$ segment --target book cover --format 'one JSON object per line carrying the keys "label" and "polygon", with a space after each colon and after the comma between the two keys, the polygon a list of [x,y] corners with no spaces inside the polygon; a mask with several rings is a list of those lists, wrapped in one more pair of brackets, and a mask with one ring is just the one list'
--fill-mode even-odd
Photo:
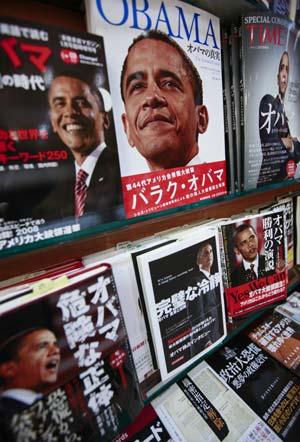
{"label": "book cover", "polygon": [[37,440],[42,440],[42,435],[48,434],[60,441],[81,440],[100,440],[109,441],[129,424],[140,412],[142,405],[138,388],[138,384],[118,295],[110,266],[102,265],[80,274],[66,287],[35,297],[14,309],[8,309],[2,313],[0,329],[0,368],[1,390],[0,398],[1,418],[1,427],[17,441],[21,440],[25,425],[27,434],[37,434]]}
{"label": "book cover", "polygon": [[241,157],[241,117],[240,94],[240,45],[239,26],[233,24],[231,25],[230,44],[230,58],[231,80],[231,111],[233,126],[234,146],[236,178],[236,191],[241,192],[241,178],[242,174],[241,165],[242,164]]}
{"label": "book cover", "polygon": [[294,206],[294,202],[293,197],[285,197],[278,199],[278,203],[271,206],[270,209],[275,210],[279,208],[284,208],[285,224],[285,235],[287,239],[287,253],[288,269],[289,271],[293,269],[295,261],[294,255],[295,255],[294,249],[295,247],[294,241],[295,221]]}
{"label": "book cover", "polygon": [[294,291],[292,294],[287,297],[286,302],[284,302],[276,307],[275,310],[281,314],[288,317],[289,318],[293,321],[300,325],[300,294],[298,291]]}
{"label": "book cover", "polygon": [[269,3],[270,4],[269,6],[270,10],[274,12],[282,15],[288,18],[289,16],[290,18],[290,14],[291,2],[292,4],[293,0],[270,0]]}
{"label": "book cover", "polygon": [[149,320],[156,357],[163,381],[177,374],[200,356],[205,354],[221,341],[226,335],[225,313],[223,298],[223,288],[221,278],[218,243],[215,229],[207,230],[199,228],[198,233],[188,239],[181,240],[145,254],[137,258],[145,302]]}
{"label": "book cover", "polygon": [[152,0],[142,6],[131,0],[122,1],[95,0],[86,2],[87,25],[90,32],[103,36],[113,104],[125,208],[127,217],[134,217],[219,196],[226,194],[226,175],[222,89],[221,51],[219,19],[205,11],[177,0]]}
{"label": "book cover", "polygon": [[178,442],[215,442],[219,441],[232,442],[268,441],[268,442],[281,440],[259,417],[207,363],[203,361],[159,396],[152,401],[153,407],[174,440]]}
{"label": "book cover", "polygon": [[[295,264],[300,265],[300,223],[295,222]],[[295,219],[298,220],[300,216],[300,195],[294,197],[294,207]]]}
{"label": "book cover", "polygon": [[268,212],[258,215],[248,215],[220,224],[221,255],[223,259],[223,277],[228,319],[232,321],[236,318],[243,316],[287,297],[287,261],[286,240],[284,222],[284,213],[282,209],[275,212]]}
{"label": "book cover", "polygon": [[300,125],[298,116],[300,108],[299,91],[300,79],[299,32],[293,27],[293,23],[283,16],[267,13],[255,12],[242,17],[242,38],[244,97],[244,160],[243,164],[244,176],[244,189],[248,190],[284,181],[299,176],[297,169],[299,158],[299,143]]}
{"label": "book cover", "polygon": [[248,327],[247,334],[251,340],[292,371],[296,375],[300,376],[300,325],[293,321],[293,320],[274,311],[260,320],[255,325]]}
{"label": "book cover", "polygon": [[1,65],[0,93],[2,106],[0,129],[0,172],[1,176],[0,205],[0,250],[31,247],[36,243],[62,237],[70,238],[79,232],[124,218],[120,173],[103,39],[98,36],[32,22],[1,17],[0,26],[0,43]]}
{"label": "book cover", "polygon": [[286,368],[248,338],[238,335],[215,352],[206,359],[207,362],[216,372],[257,414],[279,437],[285,441],[295,442],[298,438],[300,426],[300,414],[299,410],[300,396],[300,379],[294,375]]}
{"label": "book cover", "polygon": [[234,146],[231,108],[230,85],[231,80],[230,77],[230,62],[229,39],[229,30],[225,27],[221,27],[222,47],[221,46],[222,54],[222,67],[223,89],[224,122],[225,134],[226,161],[228,189],[228,192],[235,193],[235,157],[233,148]]}
{"label": "book cover", "polygon": [[[135,270],[132,258],[135,249],[141,250],[144,246],[136,247],[133,245],[123,250],[117,250],[110,256],[104,252],[88,257],[83,258],[84,264],[89,265],[96,262],[105,262],[111,265],[118,293],[133,357],[141,390],[144,394],[159,380],[159,376],[155,368],[156,362],[152,357],[152,352],[150,351],[151,341],[149,344],[149,338],[142,306],[138,283],[136,277]],[[154,240],[158,243],[158,239]]]}
{"label": "book cover", "polygon": [[172,438],[163,424],[162,421],[151,404],[150,403],[145,406],[140,414],[137,418],[124,432],[120,434],[115,438],[113,442],[156,442],[176,442],[177,440]]}

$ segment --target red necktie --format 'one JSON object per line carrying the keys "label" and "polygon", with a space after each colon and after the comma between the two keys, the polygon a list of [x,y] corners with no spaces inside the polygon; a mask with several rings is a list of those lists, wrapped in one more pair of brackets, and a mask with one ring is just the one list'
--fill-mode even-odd
{"label": "red necktie", "polygon": [[75,218],[77,219],[81,216],[83,215],[85,202],[87,195],[87,190],[86,179],[89,175],[84,170],[80,169],[77,175],[75,187]]}
{"label": "red necktie", "polygon": [[254,270],[254,264],[250,264],[250,276],[251,280],[257,279],[257,276]]}

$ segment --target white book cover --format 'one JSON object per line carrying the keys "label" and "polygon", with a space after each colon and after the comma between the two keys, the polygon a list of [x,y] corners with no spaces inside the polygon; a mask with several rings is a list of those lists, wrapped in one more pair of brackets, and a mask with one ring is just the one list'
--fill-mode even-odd
{"label": "white book cover", "polygon": [[221,278],[218,242],[216,230],[199,229],[198,235],[187,239],[175,242],[137,257],[143,291],[157,360],[163,382],[177,374],[202,355],[206,353],[223,340],[226,334],[225,314],[223,298],[223,288]]}
{"label": "white book cover", "polygon": [[204,360],[182,379],[173,385],[152,402],[153,407],[173,440],[177,442],[217,442],[221,440],[225,442],[273,442],[281,440],[235,392],[210,368]]}
{"label": "white book cover", "polygon": [[[133,358],[141,388],[145,392],[155,384],[157,376],[154,362],[151,354],[146,326],[141,304],[140,296],[131,255],[134,250],[141,250],[150,244],[142,246],[137,246],[129,251],[127,250],[112,250],[84,257],[83,261],[86,266],[101,262],[107,263],[111,266],[119,296],[121,306],[128,335]],[[153,238],[152,245],[157,244],[165,244],[164,240]]]}
{"label": "white book cover", "polygon": [[296,291],[294,291],[291,295],[287,297],[286,302],[283,303],[277,306],[275,310],[281,314],[296,322],[298,324],[300,324],[300,292]]}
{"label": "white book cover", "polygon": [[107,61],[119,156],[126,216],[133,217],[220,196],[226,194],[226,174],[222,85],[220,29],[219,19],[207,12],[178,0],[154,0],[137,3],[131,0],[86,0],[87,27],[90,32],[103,36]]}

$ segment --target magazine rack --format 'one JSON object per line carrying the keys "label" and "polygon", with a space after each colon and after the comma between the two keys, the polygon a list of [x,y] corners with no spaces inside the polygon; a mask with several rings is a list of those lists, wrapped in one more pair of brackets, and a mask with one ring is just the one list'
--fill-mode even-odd
{"label": "magazine rack", "polygon": [[[284,196],[295,192],[300,192],[300,183],[295,181],[265,187],[258,190],[229,195],[220,198],[161,212],[151,215],[113,223],[81,233],[74,234],[71,239],[61,237],[55,241],[47,241],[30,246],[21,250],[8,250],[1,254],[1,280],[41,269],[65,261],[114,247],[121,243],[140,239],[162,230],[193,222],[198,219],[227,217],[239,213],[243,213],[248,207],[264,203],[270,203],[275,202],[276,197]],[[13,0],[6,4],[2,5],[2,14],[8,16],[39,21],[58,26],[65,26],[80,31],[85,31],[85,23],[83,14],[80,10],[80,2],[56,2],[60,4],[64,3],[68,9],[63,9],[44,3],[31,0],[26,2],[18,0]],[[208,0],[202,1],[188,1],[219,16],[227,23],[235,19],[242,13],[262,6],[253,1],[252,2],[231,0],[228,4],[220,0],[213,2]],[[230,329],[230,338],[241,329]],[[245,326],[258,315],[254,316],[242,325]],[[75,6],[76,10],[71,10]],[[57,3],[53,0],[53,4]]]}
{"label": "magazine rack", "polygon": [[[71,234],[71,238],[66,235],[44,241],[3,250],[0,256],[2,268],[1,280],[14,276],[25,273],[60,262],[113,247],[122,242],[137,240],[162,230],[181,225],[187,224],[199,218],[224,217],[243,212],[247,207],[264,202],[272,202],[276,197],[300,189],[299,184],[295,182],[286,184],[269,186],[255,191],[232,195],[163,211],[150,215],[109,223]],[[86,31],[85,18],[83,12],[82,2],[58,2],[63,8],[55,7],[56,2],[38,2],[31,0],[25,3],[18,0],[2,5],[2,15],[23,19],[28,19],[81,31]],[[242,14],[258,8],[265,9],[259,2],[242,0],[238,2],[230,0],[230,5],[219,0],[215,2],[190,0],[186,2],[200,7],[220,17],[222,23],[229,23],[235,20]]]}

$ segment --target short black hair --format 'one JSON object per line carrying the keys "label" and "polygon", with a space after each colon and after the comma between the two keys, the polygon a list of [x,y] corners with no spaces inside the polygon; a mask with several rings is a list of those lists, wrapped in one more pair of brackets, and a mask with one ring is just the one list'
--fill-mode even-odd
{"label": "short black hair", "polygon": [[49,328],[40,326],[38,327],[34,327],[25,329],[15,334],[3,342],[0,346],[0,364],[13,360],[15,360],[19,351],[22,346],[24,339],[30,334],[36,331],[45,330]]}
{"label": "short black hair", "polygon": [[76,71],[70,70],[66,70],[68,71],[63,71],[55,74],[49,86],[48,91],[48,97],[49,99],[49,94],[51,90],[53,81],[60,77],[65,77],[74,78],[80,81],[85,83],[89,88],[91,92],[97,99],[97,100],[99,107],[100,112],[105,112],[105,110],[104,101],[101,93],[98,87],[97,87],[92,79],[82,75]]}
{"label": "short black hair", "polygon": [[129,46],[127,54],[123,63],[120,82],[121,94],[123,102],[125,102],[123,91],[123,82],[125,74],[127,67],[128,58],[130,51],[139,41],[147,39],[159,40],[171,45],[177,50],[182,59],[192,86],[195,104],[199,105],[203,104],[203,89],[202,80],[195,66],[191,60],[187,55],[183,49],[177,44],[175,40],[170,37],[165,33],[161,31],[151,29],[146,32],[141,34],[135,38],[130,46]]}
{"label": "short black hair", "polygon": [[239,225],[234,231],[232,238],[232,242],[233,248],[237,246],[237,237],[240,233],[249,228],[251,228],[255,235],[257,234],[255,228],[251,225],[246,223],[242,223],[244,224]]}

